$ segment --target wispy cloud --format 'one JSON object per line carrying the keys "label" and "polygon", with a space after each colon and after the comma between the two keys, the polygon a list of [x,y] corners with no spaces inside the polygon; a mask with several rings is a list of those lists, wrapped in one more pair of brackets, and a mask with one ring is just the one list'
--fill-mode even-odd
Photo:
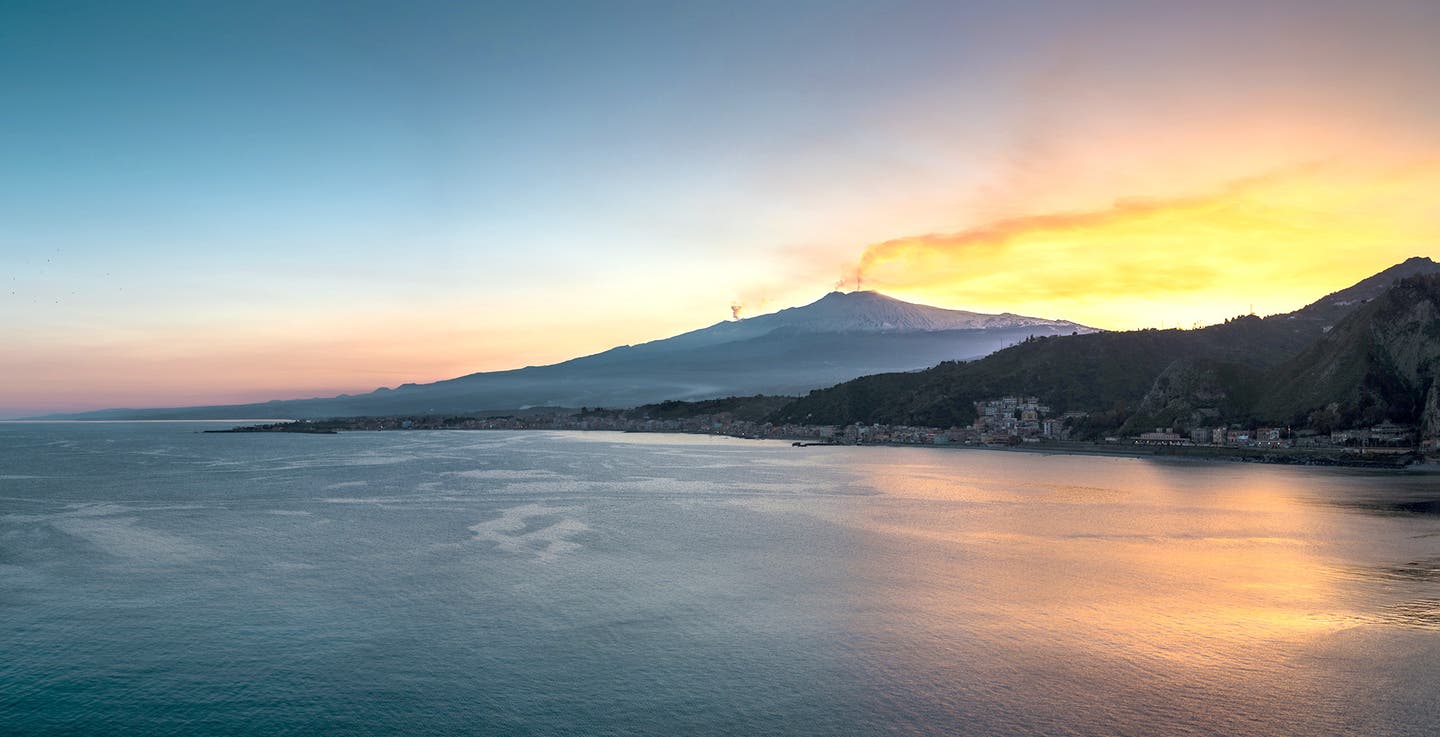
{"label": "wispy cloud", "polygon": [[852,272],[864,285],[970,307],[1036,311],[1114,327],[1211,322],[1253,306],[1258,310],[1285,311],[1410,255],[1429,254],[1440,241],[1440,225],[1423,195],[1440,184],[1440,167],[1425,165],[1400,170],[1366,171],[1329,164],[1314,164],[1231,181],[1208,192],[1178,197],[1120,199],[1103,208],[998,219],[956,232],[915,235],[874,243],[863,250]]}

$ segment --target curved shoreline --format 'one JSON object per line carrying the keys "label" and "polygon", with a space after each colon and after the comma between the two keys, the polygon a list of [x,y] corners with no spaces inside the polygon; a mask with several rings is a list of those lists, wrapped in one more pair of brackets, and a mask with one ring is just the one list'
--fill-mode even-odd
{"label": "curved shoreline", "polygon": [[1150,446],[1129,444],[1050,440],[1036,443],[998,444],[881,442],[840,443],[817,440],[816,435],[779,435],[763,437],[740,433],[673,429],[556,427],[538,423],[528,427],[446,427],[396,418],[356,418],[313,422],[285,422],[202,431],[217,434],[286,433],[316,435],[332,435],[346,432],[492,430],[524,431],[609,432],[649,434],[697,435],[743,439],[789,441],[792,447],[891,447],[986,450],[1030,453],[1144,458],[1149,457],[1179,460],[1239,462],[1285,465],[1350,468],[1419,473],[1440,473],[1440,464],[1429,462],[1416,450],[1400,449],[1354,453],[1341,449],[1256,448],[1219,446]]}

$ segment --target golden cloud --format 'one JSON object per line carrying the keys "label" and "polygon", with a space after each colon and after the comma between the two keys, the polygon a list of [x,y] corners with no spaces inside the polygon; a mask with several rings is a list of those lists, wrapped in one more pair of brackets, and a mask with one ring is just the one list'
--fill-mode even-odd
{"label": "golden cloud", "polygon": [[1410,256],[1431,254],[1440,238],[1440,215],[1432,196],[1440,190],[1440,167],[1428,165],[1382,171],[1316,165],[1237,180],[1202,195],[1157,199],[1127,198],[1093,210],[1030,215],[997,220],[955,233],[911,236],[875,243],[864,250],[853,273],[865,286],[928,301],[972,308],[1060,316],[1109,328],[1206,324],[1246,311],[1251,306],[1260,313],[1289,311]]}

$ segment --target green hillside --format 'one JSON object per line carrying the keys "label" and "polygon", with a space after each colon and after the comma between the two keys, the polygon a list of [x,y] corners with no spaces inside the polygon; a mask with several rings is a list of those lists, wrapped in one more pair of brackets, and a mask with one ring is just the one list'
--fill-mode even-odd
{"label": "green hillside", "polygon": [[868,376],[808,394],[771,415],[774,421],[826,424],[874,423],[946,426],[969,424],[974,418],[973,401],[1013,394],[1036,395],[1056,412],[1076,410],[1092,414],[1081,433],[1139,432],[1154,427],[1186,427],[1263,420],[1304,424],[1314,411],[1336,404],[1334,422],[1416,421],[1423,412],[1436,355],[1435,292],[1440,264],[1416,257],[1295,312],[1263,318],[1244,316],[1198,330],[1146,330],[1031,339],[973,362],[949,362],[921,372]]}
{"label": "green hillside", "polygon": [[968,423],[974,419],[973,401],[1009,394],[1037,394],[1056,411],[1080,410],[1128,417],[1139,405],[1161,374],[1177,360],[1203,360],[1236,366],[1230,374],[1263,369],[1289,358],[1321,333],[1321,325],[1277,317],[1265,319],[1247,315],[1202,330],[1148,330],[1033,339],[973,362],[948,363],[917,373],[870,376],[808,394],[777,413],[776,418],[783,421],[844,424],[856,421],[944,426]]}
{"label": "green hillside", "polygon": [[1427,396],[1432,390],[1440,364],[1440,276],[1421,276],[1403,280],[1377,299],[1360,307],[1322,338],[1269,373],[1256,412],[1263,418],[1299,424],[1318,424],[1345,427],[1371,425],[1387,420],[1404,423],[1420,423]]}

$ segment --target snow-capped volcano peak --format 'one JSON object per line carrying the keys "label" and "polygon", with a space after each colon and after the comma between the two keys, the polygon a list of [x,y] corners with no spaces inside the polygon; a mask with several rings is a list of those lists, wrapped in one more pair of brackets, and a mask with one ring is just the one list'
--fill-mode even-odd
{"label": "snow-capped volcano peak", "polygon": [[775,327],[785,326],[815,332],[929,332],[945,330],[961,330],[1034,325],[1081,328],[1079,324],[1008,314],[990,314],[941,308],[907,302],[872,291],[839,292],[835,291],[811,304],[749,319],[758,323],[773,323]]}
{"label": "snow-capped volcano peak", "polygon": [[753,317],[724,322],[645,345],[649,346],[688,347],[711,345],[755,338],[771,334],[806,333],[918,333],[963,330],[979,330],[1035,326],[1049,328],[1048,332],[1093,332],[1092,328],[1068,321],[1037,318],[1006,313],[992,314],[947,309],[907,302],[872,291],[839,292],[835,291],[812,303]]}

